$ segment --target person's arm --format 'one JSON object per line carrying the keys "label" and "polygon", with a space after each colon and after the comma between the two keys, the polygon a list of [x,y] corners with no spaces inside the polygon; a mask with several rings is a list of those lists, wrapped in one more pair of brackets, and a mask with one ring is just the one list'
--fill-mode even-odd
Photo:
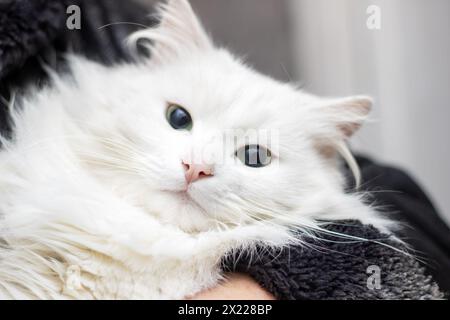
{"label": "person's arm", "polygon": [[217,287],[194,296],[191,300],[275,300],[274,296],[266,290],[262,288],[259,284],[248,275],[239,273],[228,274],[225,281],[217,286]]}

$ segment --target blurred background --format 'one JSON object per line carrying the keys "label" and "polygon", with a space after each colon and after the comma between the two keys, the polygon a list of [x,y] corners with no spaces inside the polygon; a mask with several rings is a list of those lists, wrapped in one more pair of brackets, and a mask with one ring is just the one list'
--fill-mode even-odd
{"label": "blurred background", "polygon": [[[306,90],[316,94],[328,96],[344,96],[356,94],[368,94],[375,98],[376,103],[371,120],[354,140],[354,149],[386,163],[406,169],[424,186],[446,220],[450,225],[450,100],[450,0],[444,0],[259,0],[190,0],[217,43],[231,48],[244,57],[259,70],[283,81],[293,81],[301,83]],[[366,23],[373,16],[367,13],[368,7],[374,5],[379,8],[379,29],[370,29]]]}

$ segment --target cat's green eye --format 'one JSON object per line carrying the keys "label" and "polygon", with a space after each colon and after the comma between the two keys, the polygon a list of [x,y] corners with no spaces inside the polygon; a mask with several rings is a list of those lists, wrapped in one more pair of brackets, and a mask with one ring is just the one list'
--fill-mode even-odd
{"label": "cat's green eye", "polygon": [[167,113],[167,119],[169,123],[172,127],[173,128],[177,130],[192,130],[193,126],[193,123],[192,118],[188,111],[179,105],[172,104],[168,106]]}
{"label": "cat's green eye", "polygon": [[241,162],[247,166],[253,168],[260,168],[265,167],[271,164],[272,160],[272,156],[271,151],[261,146],[257,145],[249,145],[242,148],[236,152],[236,155]]}

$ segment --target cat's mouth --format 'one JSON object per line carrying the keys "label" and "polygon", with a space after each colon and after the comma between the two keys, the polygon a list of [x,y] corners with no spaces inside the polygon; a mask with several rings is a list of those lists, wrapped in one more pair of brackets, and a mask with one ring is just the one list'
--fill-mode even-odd
{"label": "cat's mouth", "polygon": [[188,190],[180,191],[168,192],[170,193],[176,197],[181,201],[183,205],[190,206],[188,205],[196,207],[202,211],[202,212],[206,213],[206,211],[204,207],[195,199],[189,194],[189,190],[187,189]]}

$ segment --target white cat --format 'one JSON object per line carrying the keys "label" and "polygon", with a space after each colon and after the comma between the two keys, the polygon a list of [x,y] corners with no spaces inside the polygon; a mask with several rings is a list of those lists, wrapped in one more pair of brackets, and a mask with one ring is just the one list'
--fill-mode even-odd
{"label": "white cat", "polygon": [[[129,40],[132,45],[143,40],[150,47],[152,57],[134,64],[106,67],[79,57],[70,57],[71,75],[53,77],[52,85],[20,100],[20,109],[11,102],[11,116],[14,126],[14,136],[11,140],[2,139],[3,148],[0,154],[0,299],[182,299],[215,285],[221,279],[220,262],[222,258],[242,249],[253,250],[258,244],[275,249],[302,242],[302,237],[292,235],[298,231],[305,236],[313,236],[324,220],[356,219],[384,230],[388,224],[356,195],[345,194],[337,157],[341,153],[358,175],[356,165],[346,146],[346,140],[359,128],[369,112],[372,103],[369,98],[323,99],[299,91],[294,86],[277,82],[250,69],[226,50],[215,47],[202,27],[187,0],[171,0],[160,10],[162,21],[158,27],[134,33]],[[269,132],[274,139],[264,139],[262,132]],[[234,143],[221,143],[222,137]]]}

